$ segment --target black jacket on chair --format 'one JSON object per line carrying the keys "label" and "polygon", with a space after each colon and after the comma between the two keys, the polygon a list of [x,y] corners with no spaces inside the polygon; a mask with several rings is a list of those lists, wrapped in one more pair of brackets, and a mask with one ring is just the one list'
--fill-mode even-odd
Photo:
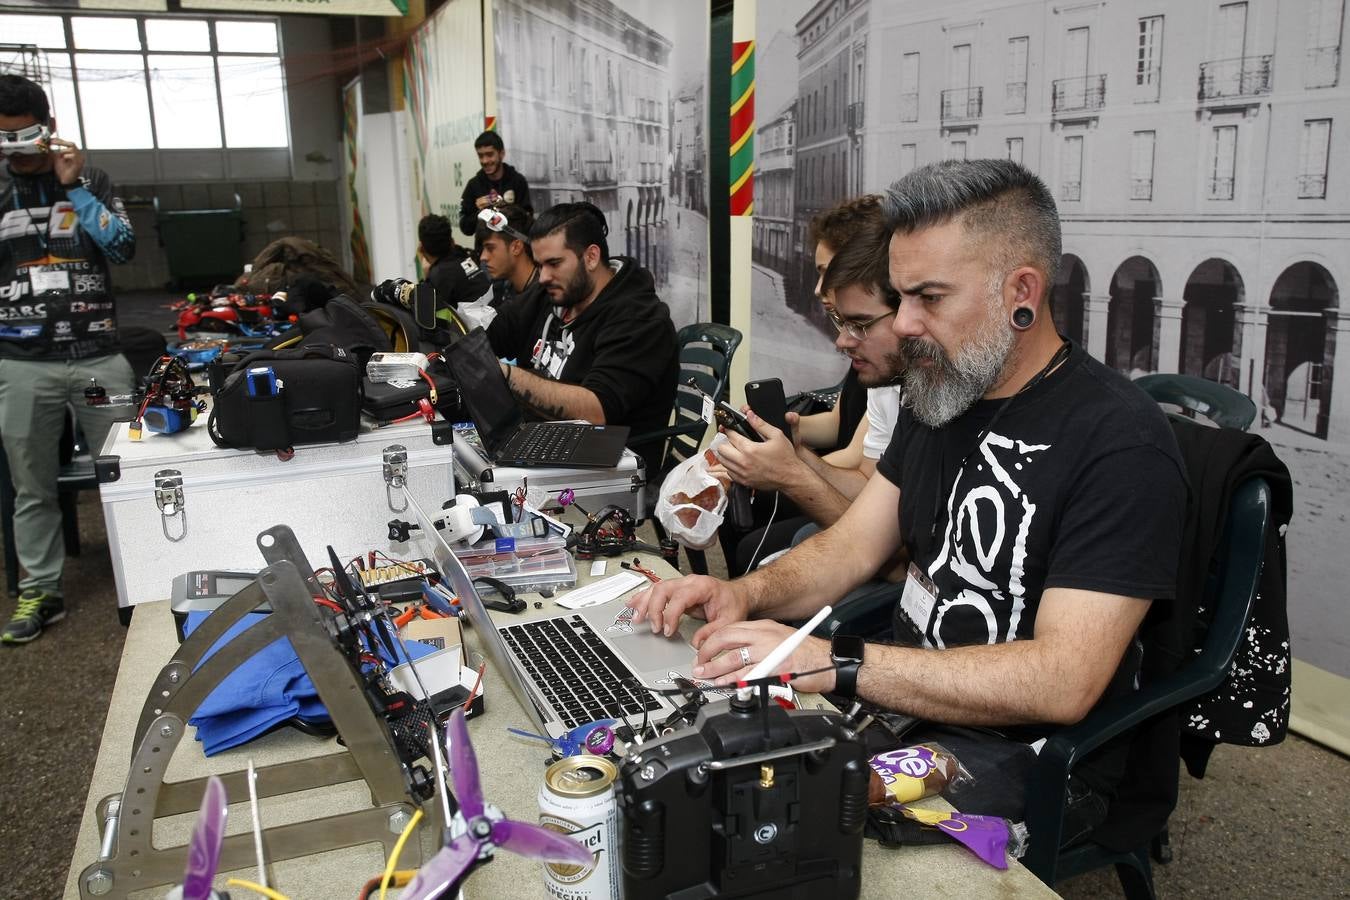
{"label": "black jacket on chair", "polygon": [[[1202,606],[1215,552],[1222,540],[1232,490],[1251,476],[1264,477],[1272,490],[1272,506],[1258,593],[1249,621],[1250,629],[1238,649],[1231,675],[1215,691],[1139,726],[1132,741],[1126,775],[1104,823],[1093,834],[1094,841],[1121,853],[1139,845],[1164,828],[1178,797],[1179,759],[1185,758],[1190,772],[1200,778],[1215,742],[1257,743],[1251,736],[1259,719],[1269,736],[1258,743],[1276,743],[1284,737],[1288,721],[1290,685],[1284,533],[1292,512],[1292,482],[1287,468],[1264,438],[1233,429],[1211,427],[1173,416],[1173,426],[1191,487],[1178,573],[1177,601],[1154,605],[1140,630],[1145,649],[1140,677],[1146,682],[1172,674],[1202,644],[1208,615]],[[1254,656],[1269,660],[1254,678],[1244,659]]]}

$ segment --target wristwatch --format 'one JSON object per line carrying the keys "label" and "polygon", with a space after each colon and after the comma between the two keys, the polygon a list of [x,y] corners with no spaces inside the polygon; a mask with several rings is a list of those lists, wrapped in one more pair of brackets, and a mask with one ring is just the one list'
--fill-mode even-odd
{"label": "wristwatch", "polygon": [[836,684],[832,693],[850,699],[856,697],[858,671],[864,660],[865,642],[861,637],[836,633],[831,638],[831,660],[835,668]]}

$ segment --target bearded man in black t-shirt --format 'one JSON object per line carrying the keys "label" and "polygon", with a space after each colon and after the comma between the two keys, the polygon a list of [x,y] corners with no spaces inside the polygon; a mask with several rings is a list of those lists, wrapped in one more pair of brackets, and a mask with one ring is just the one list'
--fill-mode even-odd
{"label": "bearded man in black t-shirt", "polygon": [[[1138,664],[1136,632],[1152,602],[1172,599],[1187,488],[1179,455],[1163,413],[1141,391],[1056,333],[1047,303],[1062,249],[1054,201],[1043,183],[1023,167],[1003,160],[946,161],[918,169],[892,185],[882,204],[889,229],[888,277],[901,302],[895,318],[907,404],[874,476],[840,521],[768,566],[732,583],[696,576],[661,583],[629,601],[639,620],[672,635],[682,614],[695,608],[708,622],[693,637],[699,652],[693,675],[726,684],[742,677],[793,630],[772,620],[805,619],[867,579],[900,547],[912,562],[896,617],[896,646],[809,638],[784,662],[780,671],[830,670],[796,680],[796,688],[853,697],[937,725],[941,738],[976,775],[977,792],[947,797],[961,809],[1020,818],[1034,743],[1057,726],[1077,722],[1107,695],[1131,689]],[[1070,839],[1100,821],[1124,759],[1119,745],[1109,747],[1071,783],[1065,836]]]}

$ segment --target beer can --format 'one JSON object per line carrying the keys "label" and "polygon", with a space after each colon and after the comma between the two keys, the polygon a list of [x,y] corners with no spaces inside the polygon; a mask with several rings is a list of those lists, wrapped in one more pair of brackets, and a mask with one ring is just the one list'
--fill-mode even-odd
{"label": "beer can", "polygon": [[614,790],[618,770],[608,758],[585,754],[561,759],[548,767],[539,794],[540,826],[571,836],[592,853],[592,863],[584,865],[544,863],[545,886],[549,896],[558,900],[621,900],[621,864],[618,851],[617,809]]}

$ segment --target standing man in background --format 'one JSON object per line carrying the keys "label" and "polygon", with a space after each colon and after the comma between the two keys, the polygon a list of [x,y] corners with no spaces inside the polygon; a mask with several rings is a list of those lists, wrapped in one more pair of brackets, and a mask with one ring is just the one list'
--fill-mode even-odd
{"label": "standing man in background", "polygon": [[505,204],[513,204],[532,214],[528,182],[518,171],[504,161],[504,144],[500,136],[492,131],[484,131],[475,140],[474,146],[481,166],[480,170],[467,184],[462,195],[459,226],[464,235],[474,235],[477,224],[477,215],[480,210]]}
{"label": "standing man in background", "polygon": [[115,409],[85,405],[83,391],[93,377],[111,394],[128,394],[133,388],[133,371],[120,352],[108,262],[126,263],[134,254],[135,238],[121,201],[113,196],[110,178],[104,171],[86,165],[80,148],[51,134],[54,125],[47,98],[38,84],[17,75],[0,76],[0,242],[0,432],[16,494],[13,534],[23,572],[17,609],[0,636],[5,645],[27,644],[66,614],[61,583],[64,550],[58,494],[58,444],[64,428],[67,404],[73,406],[88,445],[98,453],[115,418]]}

